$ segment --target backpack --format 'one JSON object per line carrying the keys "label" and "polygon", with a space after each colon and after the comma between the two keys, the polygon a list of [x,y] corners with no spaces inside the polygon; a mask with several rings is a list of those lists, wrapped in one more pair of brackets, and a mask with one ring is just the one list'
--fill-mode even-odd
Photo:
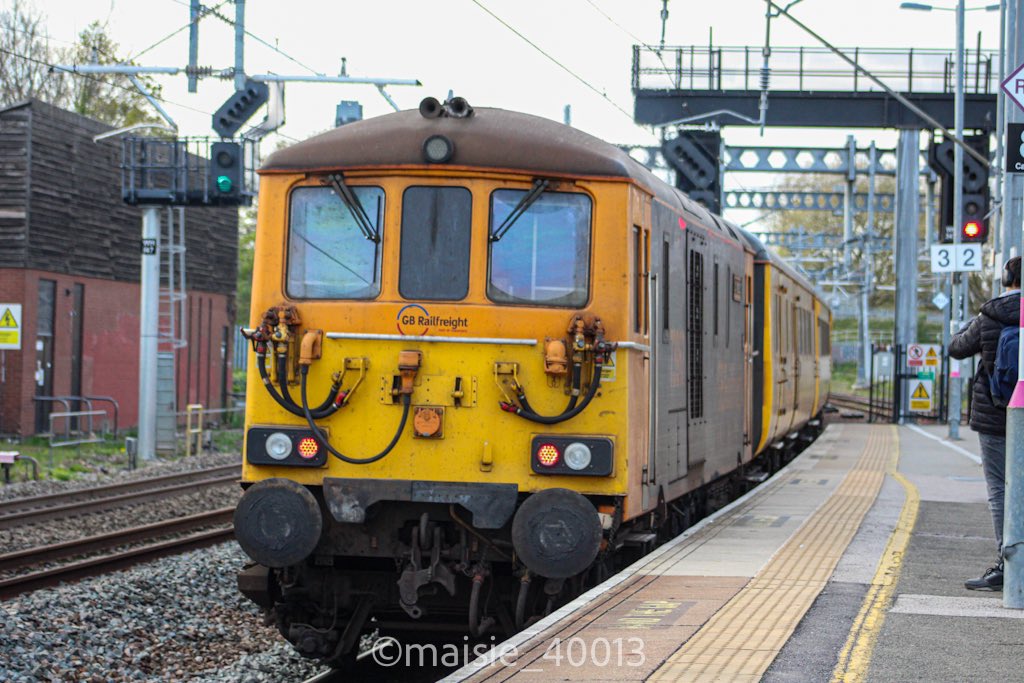
{"label": "backpack", "polygon": [[989,386],[994,405],[1001,408],[1006,407],[1014,391],[1018,377],[1018,358],[1019,328],[1014,325],[1003,327],[1000,334],[993,369],[989,378]]}

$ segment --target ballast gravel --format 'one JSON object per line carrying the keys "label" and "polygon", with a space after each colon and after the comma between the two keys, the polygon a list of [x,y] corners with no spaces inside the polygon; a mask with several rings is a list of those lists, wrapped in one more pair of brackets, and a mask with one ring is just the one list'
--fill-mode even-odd
{"label": "ballast gravel", "polygon": [[[260,683],[301,681],[325,669],[296,654],[273,627],[262,626],[258,610],[237,591],[236,573],[248,560],[234,541],[139,565],[128,570],[11,598],[0,603],[0,682],[23,683],[45,681],[105,682],[136,681],[205,681],[220,683]],[[190,494],[0,531],[0,545],[6,552],[235,505],[241,488],[230,484],[201,489]],[[73,481],[37,481],[0,486],[0,500],[70,491],[241,462],[237,454],[212,454],[169,462],[150,463],[136,470],[91,473]]]}
{"label": "ballast gravel", "polygon": [[248,561],[236,543],[231,542],[147,563],[121,572],[25,594],[0,603],[0,680],[7,682],[72,681],[91,683],[133,681],[208,681],[218,683],[260,683],[301,681],[325,670],[293,652],[273,627],[262,626],[257,609],[237,591],[236,572]]}

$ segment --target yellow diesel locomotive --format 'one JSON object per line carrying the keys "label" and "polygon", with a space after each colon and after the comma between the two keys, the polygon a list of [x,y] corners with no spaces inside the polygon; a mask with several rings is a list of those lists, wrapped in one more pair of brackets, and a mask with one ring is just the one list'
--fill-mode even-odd
{"label": "yellow diesel locomotive", "polygon": [[235,513],[235,537],[254,562],[239,574],[239,587],[304,655],[342,662],[367,630],[485,635],[514,632],[608,574],[622,557],[644,551],[696,520],[718,488],[769,475],[817,433],[828,390],[830,312],[805,279],[767,252],[756,238],[686,198],[619,149],[573,128],[525,114],[427,98],[418,108],[346,125],[271,155],[261,170],[251,321],[242,498]]}

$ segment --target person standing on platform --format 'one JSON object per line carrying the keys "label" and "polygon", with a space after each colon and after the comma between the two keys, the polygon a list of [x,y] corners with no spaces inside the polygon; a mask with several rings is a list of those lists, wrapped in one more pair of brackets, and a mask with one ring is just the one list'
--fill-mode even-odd
{"label": "person standing on platform", "polygon": [[973,383],[969,426],[978,434],[990,508],[997,542],[998,562],[979,577],[967,580],[964,587],[971,590],[1001,591],[1003,586],[1002,542],[1005,480],[1006,430],[1006,410],[1004,402],[993,400],[989,379],[993,372],[1001,331],[1008,326],[1018,326],[1020,315],[1021,257],[1015,257],[1008,260],[1004,266],[1002,280],[1005,289],[1002,294],[989,300],[982,305],[979,314],[968,322],[950,341],[949,354],[954,359],[964,359],[980,353],[981,359]]}

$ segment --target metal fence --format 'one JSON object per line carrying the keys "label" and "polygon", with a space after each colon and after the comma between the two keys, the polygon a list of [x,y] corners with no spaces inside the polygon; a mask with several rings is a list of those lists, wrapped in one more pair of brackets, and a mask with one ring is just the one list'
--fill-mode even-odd
{"label": "metal fence", "polygon": [[[762,48],[746,46],[735,47],[690,45],[674,47],[633,46],[632,84],[633,90],[761,90]],[[930,49],[840,48],[856,63],[871,72],[896,91],[951,94],[955,88],[954,54],[950,50]],[[867,92],[880,90],[876,85],[843,60],[826,48],[795,48],[773,47],[770,60],[769,84],[773,90]],[[968,93],[993,94],[999,86],[994,68],[997,64],[998,52],[978,48],[967,51],[965,88]]]}

